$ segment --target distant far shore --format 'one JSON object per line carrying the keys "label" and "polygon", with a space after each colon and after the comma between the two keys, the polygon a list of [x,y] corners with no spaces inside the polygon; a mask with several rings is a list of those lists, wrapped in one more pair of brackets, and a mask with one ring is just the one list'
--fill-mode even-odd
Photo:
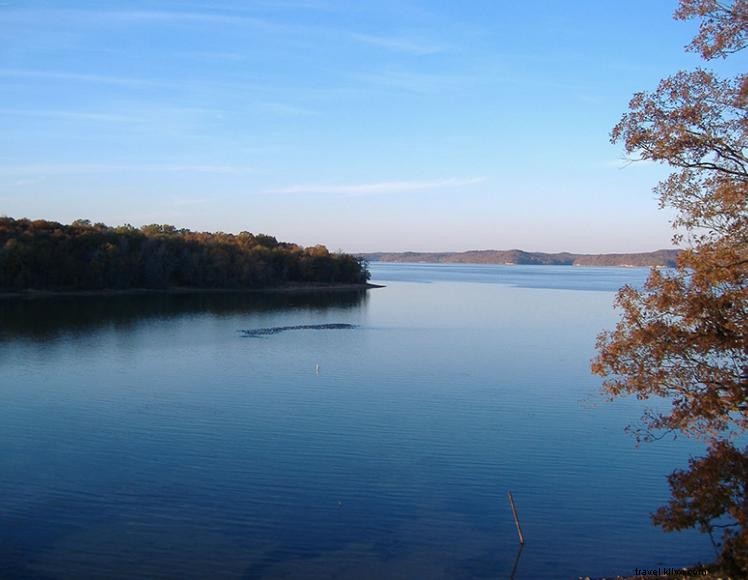
{"label": "distant far shore", "polygon": [[662,249],[651,252],[607,254],[578,254],[566,252],[556,253],[530,252],[514,249],[512,250],[474,250],[462,252],[383,252],[361,253],[356,256],[371,262],[412,263],[431,263],[517,265],[549,265],[582,266],[636,267],[674,267],[680,250],[674,249]]}
{"label": "distant far shore", "polygon": [[342,283],[299,283],[272,287],[258,288],[211,288],[177,287],[158,289],[141,288],[121,289],[75,290],[43,290],[27,289],[19,291],[0,291],[0,298],[25,297],[80,296],[114,296],[156,294],[178,295],[185,294],[203,294],[236,293],[246,294],[265,293],[284,293],[291,294],[313,292],[359,291],[385,287],[377,284],[365,283],[348,284]]}

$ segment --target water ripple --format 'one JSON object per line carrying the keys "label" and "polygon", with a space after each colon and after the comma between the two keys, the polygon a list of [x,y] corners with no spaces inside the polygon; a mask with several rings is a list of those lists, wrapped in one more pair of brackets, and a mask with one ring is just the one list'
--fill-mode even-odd
{"label": "water ripple", "polygon": [[295,325],[289,326],[279,326],[266,328],[248,329],[241,330],[244,337],[254,337],[272,335],[291,330],[327,330],[350,329],[358,328],[357,325],[342,323],[330,323],[326,324]]}

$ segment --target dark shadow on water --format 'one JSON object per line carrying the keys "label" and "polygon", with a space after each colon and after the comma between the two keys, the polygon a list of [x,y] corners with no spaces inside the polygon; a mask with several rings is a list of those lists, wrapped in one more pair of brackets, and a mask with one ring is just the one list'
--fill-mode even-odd
{"label": "dark shadow on water", "polygon": [[207,314],[220,317],[285,310],[342,311],[361,308],[367,303],[367,293],[363,290],[348,291],[293,293],[209,293],[94,296],[59,296],[24,298],[11,298],[0,300],[0,341],[22,338],[34,340],[47,340],[61,334],[86,332],[110,326],[127,328],[143,320],[164,319]]}
{"label": "dark shadow on water", "polygon": [[299,325],[287,326],[283,326],[242,330],[243,336],[246,337],[260,337],[277,334],[282,332],[294,330],[332,330],[353,329],[359,327],[357,325],[342,323],[332,323],[328,324]]}

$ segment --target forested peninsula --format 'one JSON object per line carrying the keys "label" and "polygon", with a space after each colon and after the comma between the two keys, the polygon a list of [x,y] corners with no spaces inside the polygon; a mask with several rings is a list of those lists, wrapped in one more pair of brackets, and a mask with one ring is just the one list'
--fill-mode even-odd
{"label": "forested peninsula", "polygon": [[577,254],[566,252],[554,253],[530,252],[515,249],[511,250],[475,250],[463,252],[405,252],[387,253],[383,252],[360,254],[359,256],[369,261],[427,263],[462,263],[485,264],[541,265],[598,266],[641,267],[674,267],[679,251],[667,249],[644,253],[598,254]]}
{"label": "forested peninsula", "polygon": [[331,253],[322,245],[305,248],[293,243],[278,242],[274,236],[244,232],[238,234],[197,232],[168,225],[148,225],[138,228],[128,225],[113,227],[80,219],[67,225],[51,221],[0,217],[0,292],[36,291],[93,291],[147,289],[154,290],[177,289],[223,289],[312,288],[342,286],[367,286],[369,273],[364,259],[341,253]]}

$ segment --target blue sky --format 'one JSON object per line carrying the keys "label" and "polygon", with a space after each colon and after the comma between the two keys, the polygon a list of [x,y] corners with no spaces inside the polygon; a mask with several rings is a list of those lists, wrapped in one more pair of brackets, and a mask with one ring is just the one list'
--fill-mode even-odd
{"label": "blue sky", "polygon": [[228,0],[79,1],[1,0],[0,5],[0,214],[63,221],[85,218],[110,224],[169,223],[190,229],[261,232],[306,245],[323,243],[335,251],[509,249],[588,252],[646,251],[670,245],[669,213],[658,209],[651,187],[667,173],[659,165],[622,163],[623,149],[608,142],[609,133],[634,91],[654,88],[661,77],[700,64],[695,55],[683,52],[696,24],[673,21],[674,1],[456,1]]}

